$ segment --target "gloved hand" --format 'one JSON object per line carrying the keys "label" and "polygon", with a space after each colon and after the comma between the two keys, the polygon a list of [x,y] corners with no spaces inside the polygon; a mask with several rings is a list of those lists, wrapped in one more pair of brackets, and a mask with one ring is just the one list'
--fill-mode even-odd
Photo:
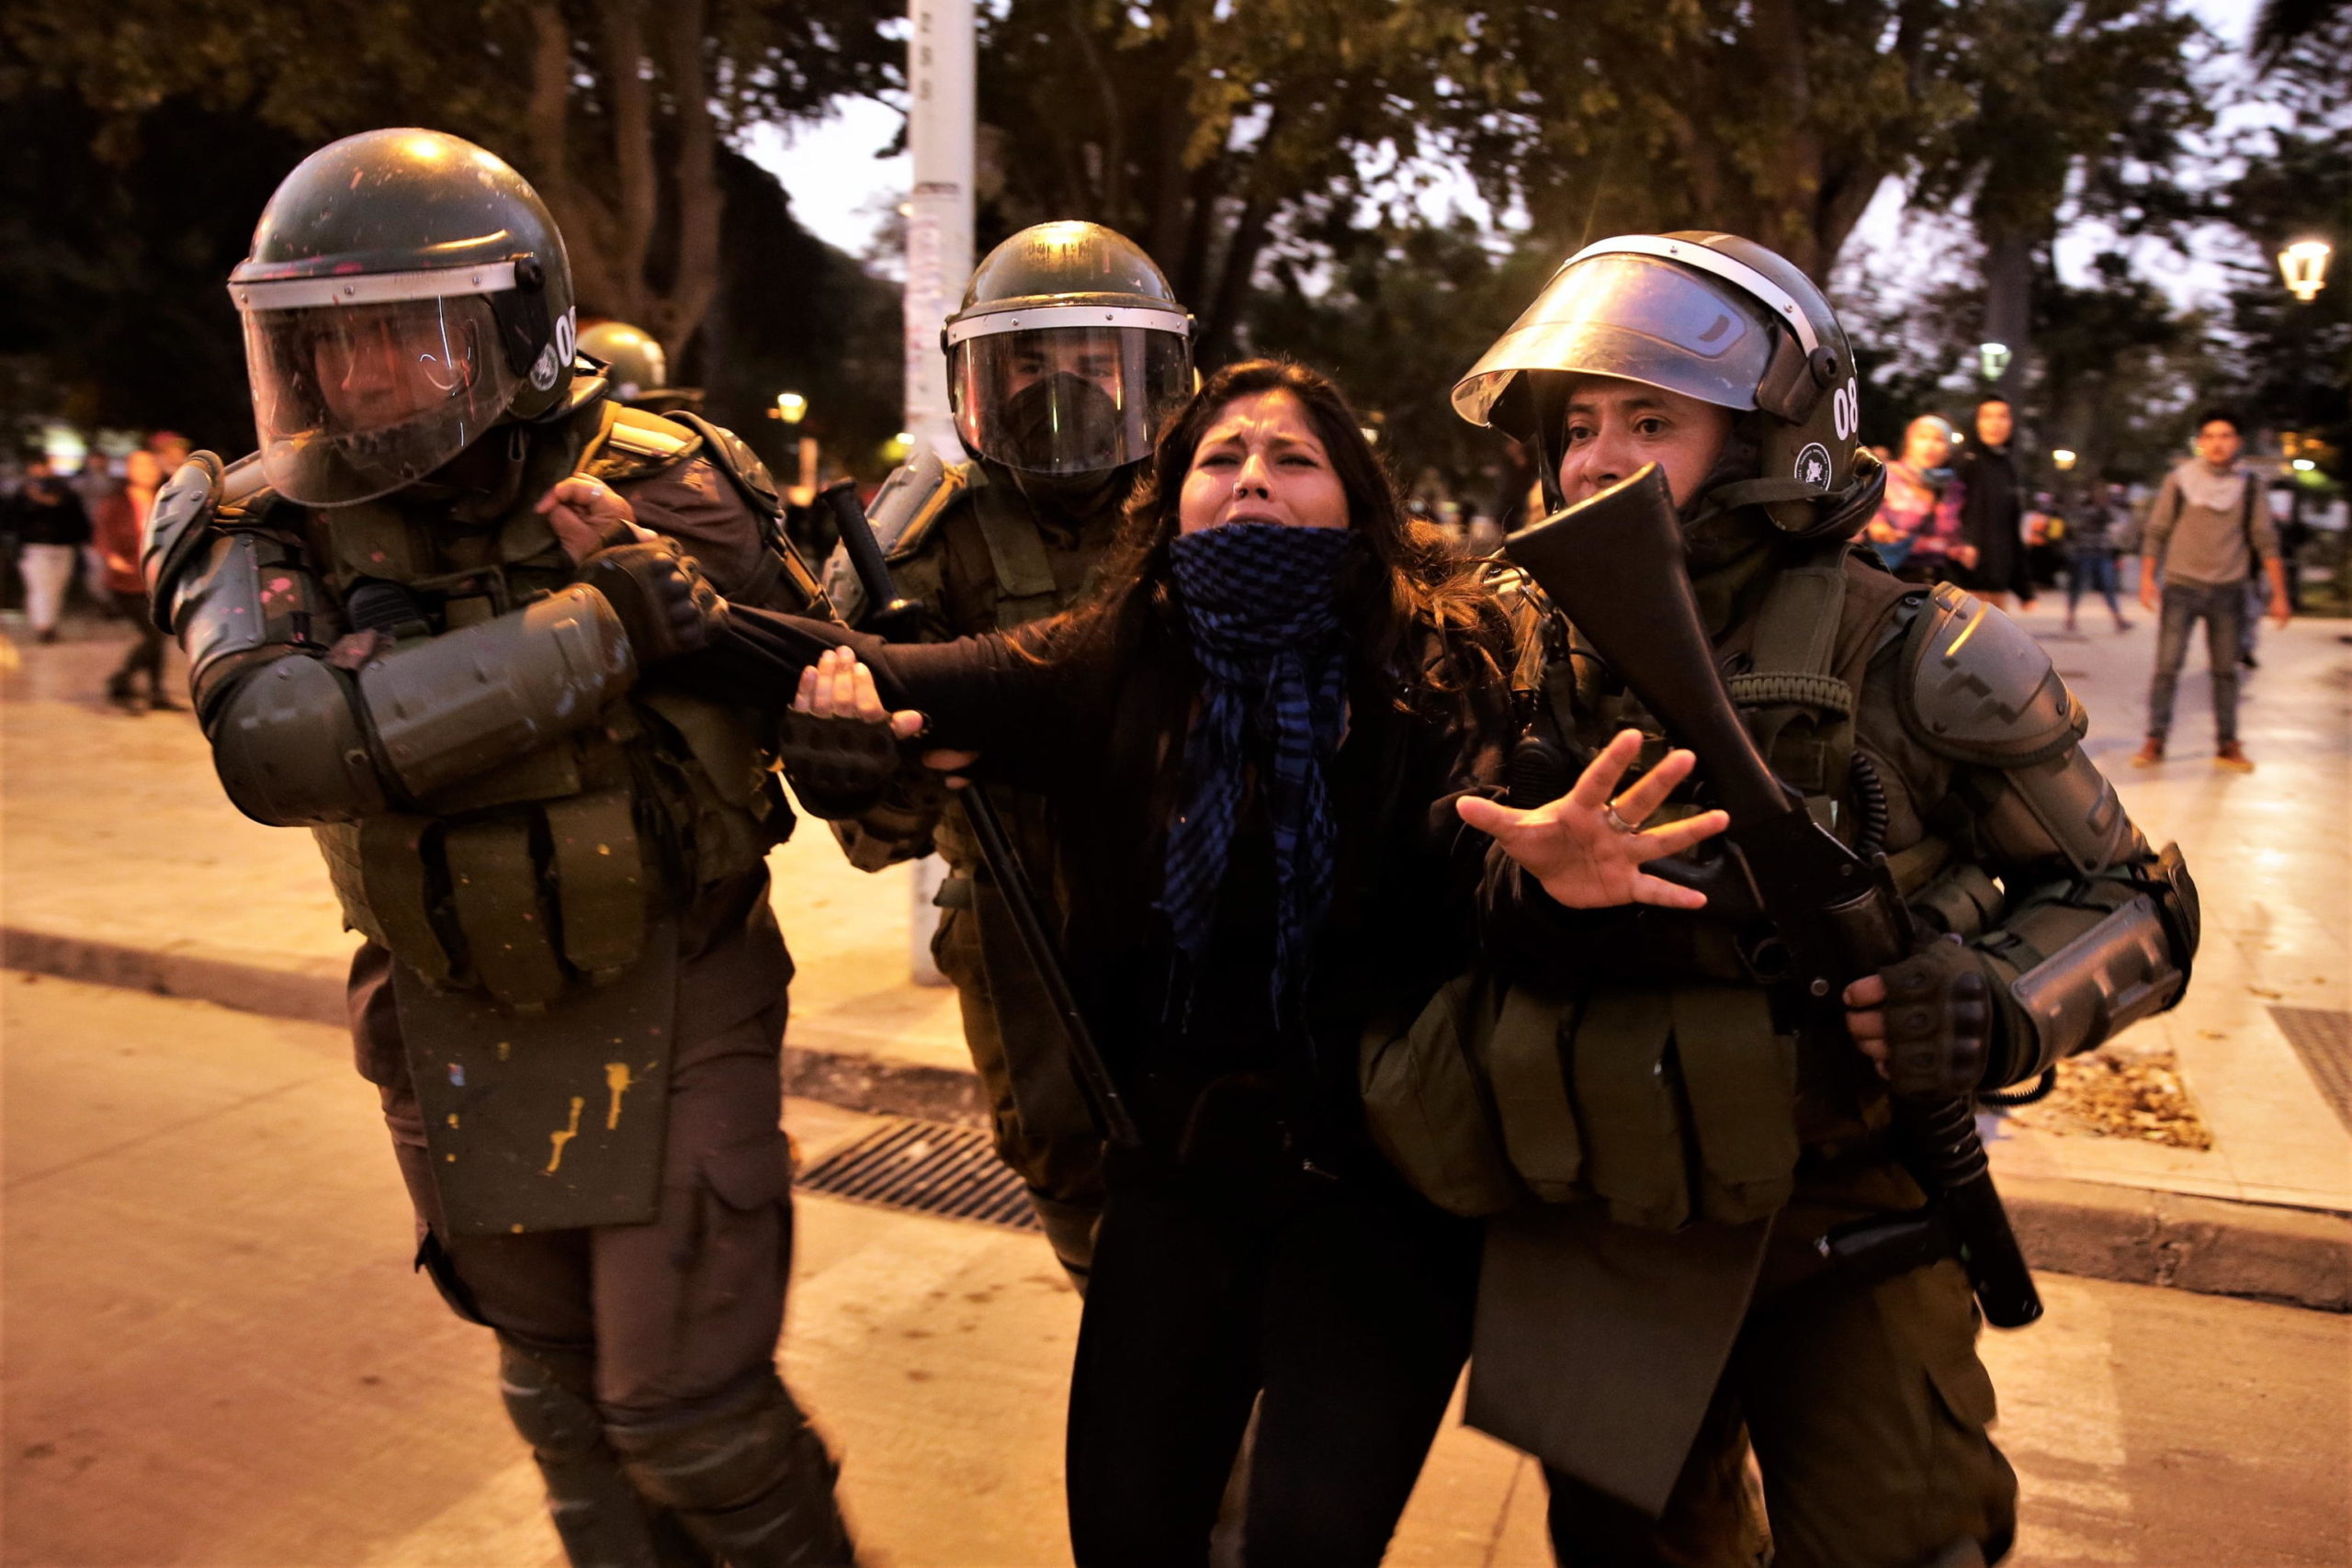
{"label": "gloved hand", "polygon": [[1896,1096],[1949,1099],[1973,1095],[1983,1084],[1996,1026],[1996,1009],[1980,955],[1950,936],[1905,959],[1850,985],[1845,994],[1849,1029],[1859,1048],[1874,1061]]}
{"label": "gloved hand", "polygon": [[618,545],[596,551],[581,563],[576,581],[598,590],[612,606],[626,631],[639,668],[707,648],[725,626],[728,605],[674,539],[657,537],[650,541]]}
{"label": "gloved hand", "polygon": [[889,724],[861,717],[815,714],[797,708],[784,714],[777,751],[797,799],[812,815],[827,820],[847,820],[861,817],[879,804],[901,767],[901,748]]}

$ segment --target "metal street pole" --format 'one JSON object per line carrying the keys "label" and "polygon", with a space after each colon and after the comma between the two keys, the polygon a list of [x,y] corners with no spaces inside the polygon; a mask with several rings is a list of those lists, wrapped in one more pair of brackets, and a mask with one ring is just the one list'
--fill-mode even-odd
{"label": "metal street pole", "polygon": [[[927,446],[947,462],[967,457],[955,434],[941,335],[946,318],[958,306],[973,264],[973,203],[976,78],[973,0],[910,0],[910,139],[913,185],[907,218],[907,273],[903,306],[904,425],[917,449]],[[931,941],[939,916],[933,900],[945,875],[944,863],[935,853],[917,863],[912,886],[909,958],[918,984],[945,984],[931,957]]]}
{"label": "metal street pole", "polygon": [[975,113],[974,0],[910,0],[909,133],[913,185],[907,223],[907,276],[904,296],[905,427],[919,445],[929,445],[946,460],[960,461],[965,457],[954,435],[940,333],[946,318],[956,308],[972,266]]}

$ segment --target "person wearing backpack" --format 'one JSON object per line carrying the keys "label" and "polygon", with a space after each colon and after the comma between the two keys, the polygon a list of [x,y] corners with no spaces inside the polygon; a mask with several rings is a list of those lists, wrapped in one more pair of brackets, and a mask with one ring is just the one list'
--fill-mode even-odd
{"label": "person wearing backpack", "polygon": [[2165,760],[2177,681],[2191,634],[2199,619],[2205,624],[2212,685],[2217,766],[2244,773],[2254,767],[2236,737],[2239,671],[2248,584],[2258,560],[2268,589],[2267,613],[2283,627],[2291,615],[2276,528],[2260,497],[2258,481],[2237,462],[2243,440],[2234,414],[2216,410],[2199,417],[2193,457],[2168,474],[2149,513],[2143,543],[2139,593],[2143,608],[2160,615],[2156,663],[2150,689],[2148,723],[2143,744],[2132,760],[2134,767],[2153,767]]}

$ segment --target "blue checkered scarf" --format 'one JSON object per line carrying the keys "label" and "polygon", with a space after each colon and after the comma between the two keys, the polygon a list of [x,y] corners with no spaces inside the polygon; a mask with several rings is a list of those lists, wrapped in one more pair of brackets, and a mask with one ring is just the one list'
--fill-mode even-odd
{"label": "blue checkered scarf", "polygon": [[1241,522],[1180,536],[1170,547],[1173,573],[1204,682],[1201,712],[1184,744],[1182,807],[1168,834],[1163,901],[1179,951],[1196,962],[1206,949],[1241,805],[1251,735],[1272,829],[1277,899],[1272,995],[1277,1014],[1300,992],[1314,935],[1330,899],[1336,832],[1325,775],[1343,730],[1348,641],[1339,619],[1339,586],[1344,566],[1360,547],[1351,531]]}

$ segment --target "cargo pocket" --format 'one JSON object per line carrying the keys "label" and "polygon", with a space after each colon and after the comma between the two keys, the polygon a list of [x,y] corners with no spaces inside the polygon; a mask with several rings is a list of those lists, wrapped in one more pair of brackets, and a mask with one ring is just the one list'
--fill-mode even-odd
{"label": "cargo pocket", "polygon": [[1410,1186],[1442,1209],[1471,1218],[1492,1214],[1511,1207],[1521,1195],[1509,1165],[1476,1056],[1476,1043],[1492,1028],[1497,1010],[1491,987],[1482,975],[1465,975],[1442,987],[1408,1028],[1374,1023],[1360,1042],[1359,1080],[1367,1128],[1375,1145]]}
{"label": "cargo pocket", "polygon": [[690,1264],[692,1310],[697,1316],[729,1314],[766,1305],[779,1310],[793,1248],[790,1196],[791,1146],[780,1133],[751,1142],[726,1145],[706,1154],[701,1164],[705,1193],[695,1255]]}

